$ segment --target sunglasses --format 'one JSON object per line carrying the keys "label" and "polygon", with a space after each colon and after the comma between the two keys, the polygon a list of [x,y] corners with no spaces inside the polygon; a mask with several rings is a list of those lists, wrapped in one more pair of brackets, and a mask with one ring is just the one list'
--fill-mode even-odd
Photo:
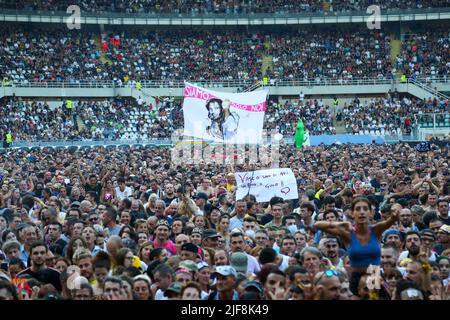
{"label": "sunglasses", "polygon": [[316,285],[320,282],[324,275],[325,276],[328,278],[335,276],[338,276],[338,272],[335,270],[327,270],[323,272],[319,278],[315,281],[315,285]]}

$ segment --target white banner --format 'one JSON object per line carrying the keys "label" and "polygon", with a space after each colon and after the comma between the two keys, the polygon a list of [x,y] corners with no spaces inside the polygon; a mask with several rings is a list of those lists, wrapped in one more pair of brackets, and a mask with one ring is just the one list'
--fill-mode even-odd
{"label": "white banner", "polygon": [[297,182],[293,172],[290,168],[276,168],[278,169],[260,170],[256,171],[235,173],[235,175],[237,186],[236,199],[241,199],[248,194],[253,194],[258,202],[268,202],[273,196],[279,196],[285,200],[292,199],[298,199]]}
{"label": "white banner", "polygon": [[184,89],[184,100],[183,104],[184,122],[184,136],[199,138],[203,140],[209,141],[231,143],[257,143],[261,142],[264,117],[264,113],[266,109],[266,101],[268,90],[264,90],[242,93],[231,93],[214,91],[202,88],[187,82]]}

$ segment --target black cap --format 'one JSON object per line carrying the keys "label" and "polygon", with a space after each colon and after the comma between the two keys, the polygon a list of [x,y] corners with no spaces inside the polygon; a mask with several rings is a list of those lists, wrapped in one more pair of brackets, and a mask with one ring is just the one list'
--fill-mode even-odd
{"label": "black cap", "polygon": [[185,188],[182,186],[181,186],[175,191],[178,193],[183,193],[184,195],[185,191]]}
{"label": "black cap", "polygon": [[206,193],[202,192],[198,192],[194,197],[194,199],[204,199],[206,202],[208,199],[208,197]]}
{"label": "black cap", "polygon": [[211,238],[220,237],[220,235],[216,230],[212,229],[207,229],[203,231],[202,236],[203,239]]}
{"label": "black cap", "polygon": [[186,243],[181,246],[181,250],[188,251],[192,252],[197,254],[198,253],[198,249],[197,245],[194,244],[194,243],[188,242],[190,243]]}

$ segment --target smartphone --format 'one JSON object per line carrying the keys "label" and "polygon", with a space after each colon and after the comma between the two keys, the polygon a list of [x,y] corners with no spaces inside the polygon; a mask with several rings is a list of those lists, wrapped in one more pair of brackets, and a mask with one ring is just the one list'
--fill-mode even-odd
{"label": "smartphone", "polygon": [[5,270],[3,271],[7,272],[9,271],[9,267],[8,263],[5,262],[0,264],[2,265],[0,266],[1,270]]}

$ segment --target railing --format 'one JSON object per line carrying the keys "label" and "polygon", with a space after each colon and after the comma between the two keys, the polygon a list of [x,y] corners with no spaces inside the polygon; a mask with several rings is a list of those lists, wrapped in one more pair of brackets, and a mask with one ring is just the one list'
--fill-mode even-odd
{"label": "railing", "polygon": [[[170,139],[129,139],[127,140],[120,139],[116,140],[69,140],[47,141],[13,141],[11,148],[78,148],[102,147],[111,148],[129,146],[140,146],[148,148],[161,147],[174,147],[177,141],[173,141]],[[416,134],[412,132],[411,135],[387,133],[383,135],[366,134],[370,141],[376,140],[379,141],[383,141],[386,143],[397,143],[400,141],[417,141],[419,140]],[[294,138],[291,136],[282,137],[282,143],[287,144],[294,144]],[[317,141],[321,139],[321,136],[312,136],[310,137],[312,145],[318,145]],[[262,141],[263,144],[269,144],[272,142],[270,136]],[[343,134],[342,136],[347,136],[351,140],[353,135],[356,139],[361,136],[349,134]],[[0,141],[0,149],[2,149],[2,141]]]}
{"label": "railing", "polygon": [[423,83],[414,79],[410,79],[409,81],[413,84],[433,95],[434,97],[445,100],[450,100],[450,97],[449,97],[446,95]]}
{"label": "railing", "polygon": [[[157,12],[141,13],[120,13],[104,12],[98,11],[94,13],[82,11],[80,16],[90,18],[105,18],[122,19],[129,18],[133,19],[138,18],[171,19],[177,18],[182,19],[228,19],[232,18],[245,19],[281,18],[324,17],[353,16],[366,16],[371,15],[364,11],[360,11],[354,10],[350,11],[316,12],[308,12],[299,10],[299,12],[286,12],[264,13],[236,13],[232,12],[228,13],[164,13]],[[400,9],[381,9],[381,15],[391,15],[398,14],[402,15],[440,13],[449,13],[450,7],[443,8]],[[1,9],[1,14],[6,15],[24,15],[53,16],[58,16],[67,17],[70,15],[64,11],[26,10],[21,10]]]}
{"label": "railing", "polygon": [[19,140],[12,143],[12,147],[16,148],[55,147],[77,147],[106,146],[137,145],[149,146],[153,147],[170,146],[174,143],[169,139],[145,139],[147,140],[139,139],[120,139],[118,140],[66,140],[44,141],[23,141]]}
{"label": "railing", "polygon": [[[284,80],[280,80],[272,79],[267,86],[289,87],[296,86],[303,86],[307,87],[318,86],[326,86],[333,85],[337,86],[344,85],[382,85],[400,83],[399,79],[389,78],[356,78],[352,79],[312,79],[306,80],[302,79]],[[132,88],[136,85],[133,83],[121,84],[111,80],[101,80],[97,81],[83,80],[68,80],[64,81],[50,81],[28,82],[4,82],[0,85],[4,87],[29,88],[119,88]],[[257,81],[247,80],[224,80],[210,81],[204,80],[196,81],[192,80],[191,82],[203,87],[216,88],[248,88],[257,85]],[[146,80],[141,82],[143,88],[184,88],[186,82],[177,80],[173,81],[163,80]],[[431,77],[420,77],[415,80],[409,79],[412,83],[419,81],[430,81],[434,83],[450,83],[450,76],[433,76]]]}
{"label": "railing", "polygon": [[441,128],[450,128],[450,114],[448,113],[427,113],[423,114],[419,114],[415,115],[415,119],[416,123],[420,128],[425,129],[429,129],[434,128],[432,129]]}

